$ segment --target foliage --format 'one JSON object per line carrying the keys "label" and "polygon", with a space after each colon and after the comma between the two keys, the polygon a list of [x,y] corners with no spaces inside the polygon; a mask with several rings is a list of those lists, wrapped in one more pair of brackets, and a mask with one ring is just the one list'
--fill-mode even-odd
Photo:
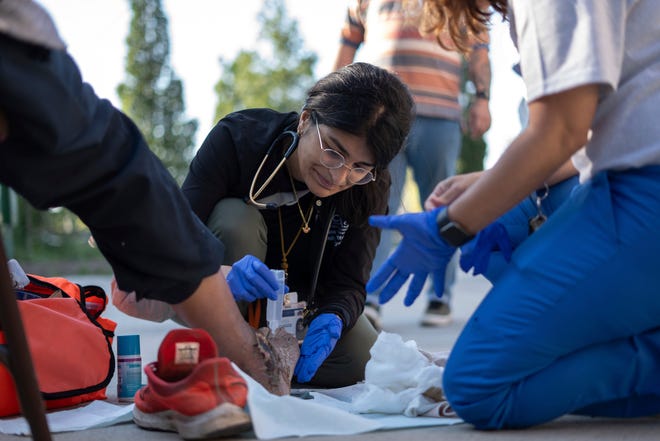
{"label": "foliage", "polygon": [[164,13],[160,0],[129,0],[132,8],[132,16],[129,33],[126,39],[128,50],[126,61],[126,77],[124,82],[118,86],[117,91],[122,104],[122,110],[133,119],[144,135],[150,148],[161,160],[173,176],[181,183],[187,172],[189,163],[194,153],[194,136],[198,126],[197,120],[182,120],[185,109],[183,98],[183,85],[169,65],[169,55],[170,51],[167,18]]}
{"label": "foliage", "polygon": [[[88,229],[75,214],[64,208],[58,208],[45,211],[36,210],[25,199],[18,197],[15,216],[18,221],[5,235],[5,241],[11,240],[8,252],[8,257],[17,259],[27,271],[47,275],[55,275],[73,272],[79,273],[88,272],[108,272],[109,269],[98,249],[92,248],[87,244],[90,234]],[[75,262],[75,264],[64,267],[63,262]]]}
{"label": "foliage", "polygon": [[[181,183],[194,152],[194,137],[198,124],[196,120],[184,120],[183,86],[169,65],[169,49],[168,22],[161,6],[161,0],[129,0],[133,14],[127,39],[126,78],[117,90],[124,111],[139,127],[150,147],[165,164],[174,177]],[[253,107],[269,107],[283,111],[299,109],[307,90],[314,82],[313,71],[318,56],[304,49],[297,22],[288,17],[283,0],[265,0],[258,18],[261,29],[260,39],[266,42],[261,51],[243,51],[233,60],[221,63],[224,72],[217,86],[219,100],[224,106],[217,107],[219,116],[240,108]],[[4,229],[10,233],[13,251],[9,257],[14,257],[32,272],[51,275],[110,270],[98,250],[87,245],[89,230],[74,214],[64,208],[38,212],[19,196],[11,211],[15,221],[10,224],[4,219]],[[64,266],[72,262],[76,265]]]}
{"label": "foliage", "polygon": [[487,145],[483,137],[475,139],[471,137],[467,134],[463,134],[460,155],[457,164],[457,173],[461,174],[470,172],[483,170],[483,166],[486,152]]}
{"label": "foliage", "polygon": [[87,227],[71,211],[61,208],[41,211],[34,208],[23,198],[5,186],[0,186],[0,216],[5,253],[8,259],[17,259],[27,271],[47,275],[64,274],[61,262],[81,262],[73,267],[69,265],[67,268],[79,273],[89,271],[100,272],[109,272],[99,251],[90,247],[87,242],[90,235]]}
{"label": "foliage", "polygon": [[[161,0],[130,0],[133,14],[126,42],[128,47],[125,82],[117,87],[123,111],[134,120],[144,135],[151,149],[163,162],[174,177],[181,182],[185,175],[194,150],[194,137],[198,124],[196,120],[183,120],[184,108],[182,83],[169,66],[169,49],[168,22],[161,6]],[[11,211],[12,223],[3,218],[6,241],[10,242],[10,256],[20,261],[25,268],[43,274],[50,274],[93,271],[109,272],[109,268],[98,249],[92,248],[87,243],[90,234],[88,229],[72,212],[61,208],[44,211],[38,211],[22,198],[17,197]]]}
{"label": "foliage", "polygon": [[252,50],[241,50],[233,60],[220,60],[222,75],[215,88],[218,98],[218,104],[216,108],[216,120],[233,111],[247,108],[266,107],[282,111],[299,110],[309,87],[314,83],[313,69],[317,61],[316,54],[304,49],[303,40],[299,33],[297,21],[288,16],[284,0],[264,0],[261,10],[258,15],[258,20],[261,31],[258,39],[264,44],[262,51]]}
{"label": "foliage", "polygon": [[[459,158],[457,162],[457,173],[459,174],[482,170],[487,149],[487,145],[483,136],[475,139],[464,133],[462,137],[462,143]],[[469,110],[469,105],[474,99],[474,85],[469,81],[467,81],[467,64],[464,59],[463,67],[463,71],[461,89],[462,101],[468,103],[464,108],[464,119],[467,118],[467,113]]]}

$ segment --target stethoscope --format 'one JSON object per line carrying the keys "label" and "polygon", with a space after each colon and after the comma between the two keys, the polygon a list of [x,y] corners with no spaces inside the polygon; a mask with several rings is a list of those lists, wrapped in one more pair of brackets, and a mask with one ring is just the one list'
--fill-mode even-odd
{"label": "stethoscope", "polygon": [[[258,208],[263,209],[273,209],[277,208],[277,204],[273,203],[263,203],[255,201],[268,185],[297,147],[299,140],[299,136],[297,132],[289,130],[283,132],[272,142],[258,168],[252,180],[248,194],[249,202]],[[283,157],[274,170],[258,190],[254,193],[254,188],[258,177],[265,163],[272,152],[287,136],[291,136],[291,142],[284,154]]]}

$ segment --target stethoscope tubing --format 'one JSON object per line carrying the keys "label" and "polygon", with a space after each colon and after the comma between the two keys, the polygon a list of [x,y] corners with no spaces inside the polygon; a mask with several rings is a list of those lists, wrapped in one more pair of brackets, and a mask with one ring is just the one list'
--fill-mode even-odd
{"label": "stethoscope tubing", "polygon": [[[276,208],[275,204],[265,204],[255,201],[263,191],[269,184],[284,164],[287,159],[291,156],[298,146],[299,140],[299,136],[297,132],[289,130],[286,130],[279,135],[272,143],[268,149],[255,174],[251,183],[248,195],[249,202],[258,208],[264,209],[271,209]],[[261,172],[264,165],[273,151],[286,136],[291,136],[291,143],[285,152],[283,157],[275,168],[258,190],[254,193],[254,188],[258,177]]]}

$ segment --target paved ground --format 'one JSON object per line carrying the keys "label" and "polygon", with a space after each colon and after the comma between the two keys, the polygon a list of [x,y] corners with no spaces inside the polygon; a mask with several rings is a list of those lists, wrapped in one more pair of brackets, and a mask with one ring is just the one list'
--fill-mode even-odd
{"label": "paved ground", "polygon": [[[607,441],[612,440],[647,441],[660,439],[660,418],[652,418],[632,420],[612,420],[570,417],[565,417],[551,423],[523,431],[479,432],[464,424],[450,426],[375,432],[341,438],[358,441],[423,440],[446,440],[469,441],[502,440],[554,441],[559,440],[592,440]],[[422,328],[418,324],[425,305],[421,299],[410,308],[402,307],[402,298],[396,298],[383,307],[383,323],[385,331],[398,333],[406,340],[415,340],[420,348],[433,352],[449,350],[469,315],[488,290],[489,284],[483,279],[460,274],[454,301],[454,322],[446,328]],[[136,320],[125,316],[110,306],[105,315],[118,322],[117,335],[140,334],[143,363],[154,360],[160,342],[169,329],[178,326],[171,322],[160,324]],[[179,440],[178,434],[145,431],[132,424],[124,424],[107,428],[53,435],[55,441],[113,440]],[[104,276],[70,276],[71,280],[84,284],[97,284],[109,291],[109,278]],[[116,395],[116,379],[109,385],[108,392],[112,400]],[[255,439],[254,433],[249,432],[231,439]],[[0,435],[0,440],[19,440],[27,438],[4,435]],[[310,441],[325,440],[329,437],[306,437]]]}

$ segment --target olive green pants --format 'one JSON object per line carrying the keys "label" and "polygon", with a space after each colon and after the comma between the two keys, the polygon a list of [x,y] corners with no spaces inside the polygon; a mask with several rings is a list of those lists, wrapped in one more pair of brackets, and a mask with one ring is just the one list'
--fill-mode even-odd
{"label": "olive green pants", "polygon": [[[225,245],[224,265],[231,265],[246,255],[251,254],[263,261],[266,255],[267,245],[267,228],[262,216],[256,208],[239,199],[233,198],[228,198],[220,201],[214,208],[207,222],[209,228]],[[369,351],[377,338],[377,332],[366,318],[362,314],[353,328],[343,333],[333,351],[321,366],[310,382],[305,384],[320,387],[341,387],[354,384],[364,379],[365,366],[370,357]],[[239,302],[239,307],[244,316],[247,317],[247,302]]]}

